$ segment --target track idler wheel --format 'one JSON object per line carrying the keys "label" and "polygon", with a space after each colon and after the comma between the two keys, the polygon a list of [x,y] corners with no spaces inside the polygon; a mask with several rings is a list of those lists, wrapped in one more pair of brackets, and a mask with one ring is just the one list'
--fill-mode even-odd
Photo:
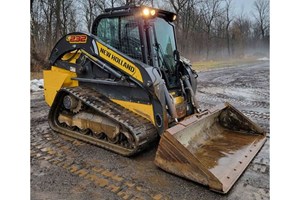
{"label": "track idler wheel", "polygon": [[82,106],[82,102],[74,97],[70,95],[66,95],[63,99],[63,104],[66,109],[70,110],[74,113],[78,113],[81,110]]}

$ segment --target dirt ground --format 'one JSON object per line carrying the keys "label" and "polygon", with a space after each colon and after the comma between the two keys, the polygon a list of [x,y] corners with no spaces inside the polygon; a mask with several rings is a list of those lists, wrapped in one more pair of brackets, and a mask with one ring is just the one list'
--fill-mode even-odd
{"label": "dirt ground", "polygon": [[156,167],[153,162],[157,148],[157,144],[151,149],[132,158],[126,158],[86,143],[59,135],[51,130],[48,125],[47,118],[49,108],[44,101],[43,92],[31,92],[31,199],[70,199],[74,200],[85,199],[167,199],[189,200],[198,199],[208,200],[229,199],[257,200],[269,199],[269,144],[270,135],[269,130],[269,62],[261,62],[256,64],[199,72],[197,98],[203,108],[209,108],[220,103],[227,101],[237,108],[267,131],[268,140],[233,187],[228,194],[224,195],[213,192],[206,187],[167,173]]}

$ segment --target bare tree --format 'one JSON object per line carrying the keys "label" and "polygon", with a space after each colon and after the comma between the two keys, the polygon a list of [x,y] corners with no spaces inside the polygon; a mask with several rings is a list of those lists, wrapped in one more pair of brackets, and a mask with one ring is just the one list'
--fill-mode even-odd
{"label": "bare tree", "polygon": [[[46,67],[47,60],[54,45],[61,36],[69,32],[76,30],[77,25],[76,14],[76,9],[73,0],[32,0],[31,3],[31,60],[32,66],[38,66],[41,70],[41,66]],[[39,69],[35,67],[37,70]]]}
{"label": "bare tree", "polygon": [[[62,0],[61,3],[62,8],[61,11],[62,20],[61,18],[62,24],[62,35],[64,35],[72,31],[69,29],[76,29],[76,25],[76,20],[74,20],[75,16],[75,10],[72,6],[73,4],[73,0]],[[71,27],[74,26],[75,26],[75,27]]]}
{"label": "bare tree", "polygon": [[230,35],[229,31],[230,25],[233,20],[233,17],[231,13],[232,5],[232,0],[225,0],[225,13],[226,17],[225,21],[226,27],[226,38],[227,50],[229,57],[231,53],[230,48]]}
{"label": "bare tree", "polygon": [[184,42],[179,42],[179,46],[181,51],[184,51],[188,53],[192,50],[195,42],[192,40],[194,39],[191,35],[196,26],[197,23],[200,18],[199,17],[199,10],[197,9],[197,5],[198,1],[196,0],[189,0],[185,5],[184,3],[184,7],[180,8],[177,19],[180,18],[180,21],[177,21],[176,25],[177,25],[176,31],[177,37],[178,37],[180,41],[186,41]]}
{"label": "bare tree", "polygon": [[171,5],[175,12],[177,16],[176,23],[179,26],[181,16],[181,12],[185,6],[188,2],[190,0],[168,0],[168,3]]}
{"label": "bare tree", "polygon": [[214,25],[214,21],[217,17],[221,16],[223,11],[221,7],[221,4],[222,0],[203,0],[202,4],[201,5],[201,16],[203,20],[204,24],[203,29],[206,33],[206,58],[208,59],[209,56],[211,43],[213,26]]}
{"label": "bare tree", "polygon": [[119,0],[115,1],[115,2],[117,6],[133,5],[142,5],[153,6],[153,0]]}
{"label": "bare tree", "polygon": [[[107,2],[104,0],[82,0],[81,5],[82,3],[83,9],[83,14],[84,22],[88,31],[90,31],[92,26],[93,22],[97,16],[103,12],[106,7]],[[115,0],[113,0],[110,3],[112,4],[112,8],[114,6]]]}
{"label": "bare tree", "polygon": [[255,17],[257,26],[260,32],[260,35],[263,40],[264,40],[269,31],[269,25],[270,27],[269,20],[269,0],[256,0],[254,3],[255,12],[254,17]]}
{"label": "bare tree", "polygon": [[[251,38],[251,29],[252,25],[251,21],[248,16],[245,15],[243,11],[242,11],[240,15],[239,14],[233,22],[232,29],[232,39],[234,43],[233,50],[232,48],[233,53],[240,57],[244,56],[244,52],[247,45],[247,43]],[[235,49],[238,49],[238,51],[235,51]]]}
{"label": "bare tree", "polygon": [[40,70],[40,66],[44,64],[45,64],[45,55],[41,50],[40,48],[39,48],[42,43],[42,38],[44,38],[44,34],[41,34],[43,27],[41,26],[40,19],[41,12],[37,12],[38,8],[41,5],[36,2],[37,1],[31,0],[31,9],[30,7],[31,12],[30,31],[31,29],[30,38],[30,46],[31,60],[30,58],[31,66],[31,71],[36,71]]}

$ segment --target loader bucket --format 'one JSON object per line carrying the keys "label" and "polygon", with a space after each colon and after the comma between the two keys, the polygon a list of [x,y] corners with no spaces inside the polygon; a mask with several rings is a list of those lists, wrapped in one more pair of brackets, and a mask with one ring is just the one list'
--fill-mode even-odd
{"label": "loader bucket", "polygon": [[218,106],[211,110],[199,114],[195,114],[186,118],[174,126],[166,130],[162,136],[159,144],[155,159],[155,164],[159,167],[166,171],[188,179],[208,186],[212,190],[222,193],[227,193],[263,145],[266,140],[265,132],[240,112],[228,103],[224,105]]}

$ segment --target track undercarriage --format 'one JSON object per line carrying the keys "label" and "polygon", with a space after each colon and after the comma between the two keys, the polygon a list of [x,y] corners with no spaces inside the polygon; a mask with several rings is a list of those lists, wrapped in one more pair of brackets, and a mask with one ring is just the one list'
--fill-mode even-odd
{"label": "track undercarriage", "polygon": [[158,135],[156,129],[151,122],[121,106],[113,102],[105,96],[89,88],[84,87],[71,88],[64,88],[59,91],[51,108],[49,114],[49,123],[52,129],[62,134],[91,143],[124,156],[132,156],[145,148],[156,139]]}

